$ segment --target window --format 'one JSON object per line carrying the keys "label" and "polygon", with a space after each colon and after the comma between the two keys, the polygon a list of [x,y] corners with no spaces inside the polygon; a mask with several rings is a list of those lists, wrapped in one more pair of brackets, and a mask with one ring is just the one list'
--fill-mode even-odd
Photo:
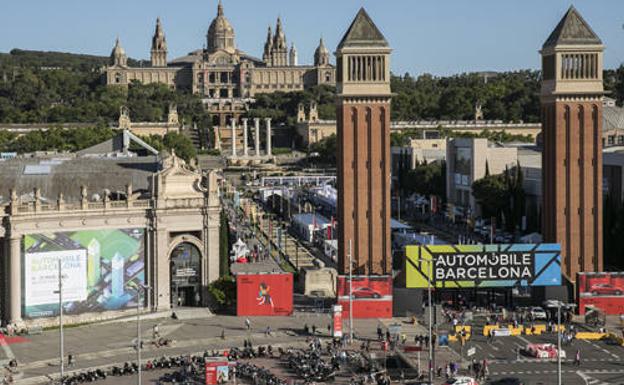
{"label": "window", "polygon": [[122,82],[122,74],[120,73],[115,73],[115,84],[116,82],[118,84]]}
{"label": "window", "polygon": [[619,135],[618,138],[618,143],[619,145],[623,145],[624,143],[624,135]]}
{"label": "window", "polygon": [[615,143],[615,136],[613,135],[609,135],[608,138],[608,145],[614,145]]}

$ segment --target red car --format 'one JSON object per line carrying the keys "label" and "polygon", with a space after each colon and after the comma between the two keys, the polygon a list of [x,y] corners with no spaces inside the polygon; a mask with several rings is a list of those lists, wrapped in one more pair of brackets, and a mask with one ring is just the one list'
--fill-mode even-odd
{"label": "red car", "polygon": [[620,288],[621,287],[614,286],[608,283],[598,283],[590,286],[590,291],[592,295],[621,295],[624,293],[624,289]]}
{"label": "red car", "polygon": [[368,287],[361,287],[353,290],[352,295],[353,299],[364,298],[373,298],[377,299],[382,297],[382,294]]}

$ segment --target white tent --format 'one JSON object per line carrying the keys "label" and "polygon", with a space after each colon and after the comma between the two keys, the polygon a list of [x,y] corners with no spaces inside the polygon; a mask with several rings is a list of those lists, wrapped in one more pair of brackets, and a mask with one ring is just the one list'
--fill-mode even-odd
{"label": "white tent", "polygon": [[231,259],[232,261],[236,261],[240,259],[241,258],[246,257],[249,255],[250,251],[246,244],[239,238],[234,244],[232,247],[231,255]]}

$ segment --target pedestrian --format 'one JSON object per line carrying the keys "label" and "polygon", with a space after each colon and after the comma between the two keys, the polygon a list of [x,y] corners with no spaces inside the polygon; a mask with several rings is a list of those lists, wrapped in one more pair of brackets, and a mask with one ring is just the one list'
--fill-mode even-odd
{"label": "pedestrian", "polygon": [[75,365],[75,361],[74,356],[72,353],[69,353],[68,356],[68,367],[73,367]]}
{"label": "pedestrian", "polygon": [[247,330],[249,331],[251,328],[251,323],[249,319],[247,318],[245,321],[245,325]]}
{"label": "pedestrian", "polygon": [[195,303],[196,307],[199,307],[200,306],[201,298],[199,293],[198,291],[195,295]]}
{"label": "pedestrian", "polygon": [[182,297],[179,295],[178,294],[177,303],[178,307],[182,306]]}
{"label": "pedestrian", "polygon": [[265,332],[265,336],[269,337],[270,335],[271,337],[271,327],[269,326],[267,326]]}
{"label": "pedestrian", "polygon": [[[380,324],[379,326],[378,324],[377,328],[377,332],[378,340],[380,340],[381,341],[383,337],[383,332]],[[624,332],[623,333],[624,335]]]}
{"label": "pedestrian", "polygon": [[153,338],[154,340],[160,337],[159,331],[159,327],[158,324],[155,324],[153,327]]}
{"label": "pedestrian", "polygon": [[316,330],[317,330],[315,325],[313,323],[312,328],[312,334],[315,335],[316,335]]}
{"label": "pedestrian", "polygon": [[225,340],[225,330],[226,329],[222,328],[221,335],[221,339],[224,340]]}
{"label": "pedestrian", "polygon": [[[580,367],[581,356],[580,355],[580,349],[577,349],[576,356],[575,354],[574,366]],[[559,352],[558,353],[559,355]]]}
{"label": "pedestrian", "polygon": [[306,322],[304,325],[304,332],[307,336],[309,333],[309,328]]}

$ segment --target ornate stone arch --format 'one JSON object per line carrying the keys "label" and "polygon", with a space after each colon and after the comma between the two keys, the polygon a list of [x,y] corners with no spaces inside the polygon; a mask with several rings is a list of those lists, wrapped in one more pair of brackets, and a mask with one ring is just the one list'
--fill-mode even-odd
{"label": "ornate stone arch", "polygon": [[167,255],[167,260],[170,261],[171,255],[175,248],[179,245],[183,243],[189,243],[197,247],[200,253],[200,257],[202,261],[205,259],[203,242],[198,238],[192,235],[188,234],[184,234],[178,236],[171,240],[169,244]]}

